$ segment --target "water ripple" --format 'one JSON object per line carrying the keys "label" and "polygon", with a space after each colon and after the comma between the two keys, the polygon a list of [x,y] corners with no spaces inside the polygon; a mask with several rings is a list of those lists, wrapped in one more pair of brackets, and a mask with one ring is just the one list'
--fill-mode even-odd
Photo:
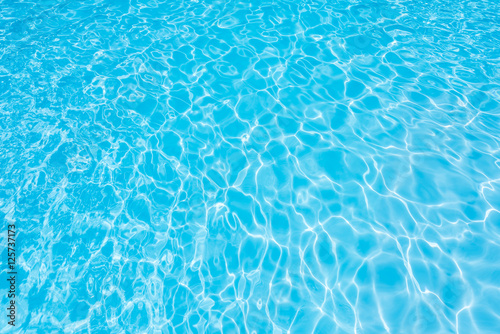
{"label": "water ripple", "polygon": [[500,15],[497,1],[254,1],[248,3],[216,1],[52,1],[39,2],[3,1],[0,11],[0,181],[0,210],[3,221],[15,221],[19,229],[19,332],[118,333],[500,333],[500,257]]}

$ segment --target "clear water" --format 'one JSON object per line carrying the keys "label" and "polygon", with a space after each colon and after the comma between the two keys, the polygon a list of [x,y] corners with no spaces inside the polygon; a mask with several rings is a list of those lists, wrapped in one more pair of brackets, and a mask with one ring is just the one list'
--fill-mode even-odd
{"label": "clear water", "polygon": [[[0,1],[0,214],[4,224],[14,221],[18,226],[19,307],[17,328],[8,327],[2,312],[1,333],[500,333],[500,39],[500,3],[496,1],[194,1]],[[6,257],[6,231],[2,233],[2,265]],[[2,307],[7,303],[5,284],[1,283]]]}

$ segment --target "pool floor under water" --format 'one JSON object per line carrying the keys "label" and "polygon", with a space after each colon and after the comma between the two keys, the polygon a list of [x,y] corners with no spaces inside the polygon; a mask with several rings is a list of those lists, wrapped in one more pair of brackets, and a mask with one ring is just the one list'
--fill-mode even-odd
{"label": "pool floor under water", "polygon": [[7,323],[8,288],[6,279],[0,284],[3,314],[0,333],[403,333],[500,333],[500,21],[500,1],[407,1],[403,0],[331,1],[110,1],[7,1],[0,3],[0,217],[2,221],[2,277],[7,276],[7,225],[16,225],[16,327]]}

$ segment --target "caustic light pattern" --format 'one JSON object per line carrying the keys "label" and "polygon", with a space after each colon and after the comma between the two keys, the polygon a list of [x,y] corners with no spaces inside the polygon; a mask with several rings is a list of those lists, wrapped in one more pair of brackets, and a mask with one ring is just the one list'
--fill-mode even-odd
{"label": "caustic light pattern", "polygon": [[[13,1],[0,1],[0,213],[3,224],[15,221],[18,231],[18,325],[12,329],[3,318],[2,333],[367,333],[500,333],[500,58],[500,1],[486,1],[299,1]],[[9,302],[2,283],[2,306]]]}

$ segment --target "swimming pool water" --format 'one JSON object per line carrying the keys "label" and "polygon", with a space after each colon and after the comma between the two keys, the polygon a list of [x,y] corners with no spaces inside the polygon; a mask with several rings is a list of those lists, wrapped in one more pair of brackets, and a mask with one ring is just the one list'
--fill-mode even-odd
{"label": "swimming pool water", "polygon": [[[500,1],[372,1],[99,1],[0,1],[0,215],[4,225],[15,221],[18,231],[18,322],[15,328],[6,324],[4,313],[1,333],[500,333],[500,49]],[[7,305],[6,284],[2,284],[2,306]],[[7,244],[6,229],[2,230],[2,247]]]}

